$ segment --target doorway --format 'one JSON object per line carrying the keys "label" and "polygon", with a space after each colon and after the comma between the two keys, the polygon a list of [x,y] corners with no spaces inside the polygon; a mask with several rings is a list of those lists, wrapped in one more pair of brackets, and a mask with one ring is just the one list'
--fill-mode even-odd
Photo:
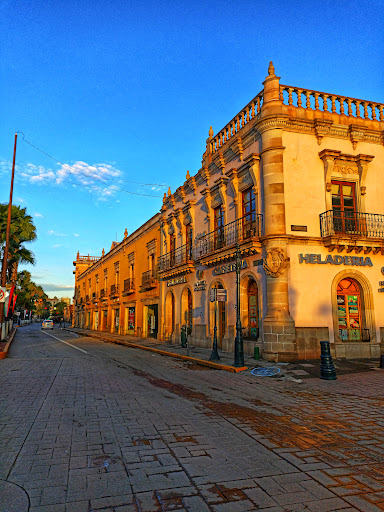
{"label": "doorway", "polygon": [[150,338],[157,339],[158,329],[158,307],[157,303],[152,305],[148,305],[147,308],[147,336]]}

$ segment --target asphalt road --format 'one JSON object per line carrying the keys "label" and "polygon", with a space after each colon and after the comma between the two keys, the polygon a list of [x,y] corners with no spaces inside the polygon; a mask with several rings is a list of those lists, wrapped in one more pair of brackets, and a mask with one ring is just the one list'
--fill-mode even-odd
{"label": "asphalt road", "polygon": [[309,379],[300,384],[213,370],[143,351],[81,337],[59,329],[44,331],[36,324],[19,329],[8,357],[0,362],[0,512],[95,512],[222,511],[232,512],[254,510],[273,512],[304,511],[349,511],[378,512],[384,510],[384,397],[383,370],[342,376],[331,382]]}

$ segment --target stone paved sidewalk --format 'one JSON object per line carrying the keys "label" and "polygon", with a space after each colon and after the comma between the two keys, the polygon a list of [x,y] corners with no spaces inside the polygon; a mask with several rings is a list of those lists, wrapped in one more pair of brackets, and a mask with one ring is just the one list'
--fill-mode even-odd
{"label": "stone paved sidewalk", "polygon": [[[91,336],[108,341],[119,343],[133,343],[144,347],[151,348],[178,355],[188,355],[202,361],[208,361],[211,354],[211,349],[196,347],[182,348],[180,344],[170,344],[146,338],[139,338],[131,336],[76,328],[67,329],[82,335]],[[292,363],[273,363],[265,361],[261,359],[257,360],[250,356],[244,355],[244,362],[249,371],[255,368],[277,368],[278,373],[269,378],[280,380],[287,380],[300,382],[302,379],[313,378],[320,378],[320,360],[312,360],[300,361]],[[376,359],[355,360],[335,359],[334,363],[337,375],[342,375],[352,373],[357,373],[375,370],[379,368],[380,360]],[[228,366],[233,366],[234,360],[234,354],[219,350],[220,361],[216,363]]]}
{"label": "stone paved sidewalk", "polygon": [[256,379],[248,372],[237,374],[191,365],[179,360],[86,337],[74,337],[66,331],[53,331],[53,335],[68,344],[57,343],[50,333],[44,334],[32,329],[18,332],[9,357],[0,363],[0,478],[27,492],[30,512],[243,512],[256,510],[266,512],[384,512],[384,413],[384,379],[382,370],[341,376],[337,381],[305,380],[299,385],[294,381],[271,379]]}

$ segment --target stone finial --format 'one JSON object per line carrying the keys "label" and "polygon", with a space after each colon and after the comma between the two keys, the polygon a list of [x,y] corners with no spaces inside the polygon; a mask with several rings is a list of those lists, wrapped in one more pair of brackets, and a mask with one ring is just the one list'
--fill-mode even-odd
{"label": "stone finial", "polygon": [[126,239],[128,236],[128,232],[126,227],[124,233],[124,238]]}
{"label": "stone finial", "polygon": [[190,174],[188,169],[186,175],[186,180],[190,179]]}
{"label": "stone finial", "polygon": [[210,125],[209,133],[209,137],[213,137],[214,133],[213,131],[213,127],[211,126]]}
{"label": "stone finial", "polygon": [[102,254],[103,257],[105,255],[105,251],[103,247]]}
{"label": "stone finial", "polygon": [[168,196],[171,196],[171,189],[169,186],[168,191]]}
{"label": "stone finial", "polygon": [[268,68],[268,74],[270,75],[274,75],[275,73],[275,69],[273,65],[273,63],[271,60]]}
{"label": "stone finial", "polygon": [[163,202],[164,203],[165,203],[167,198],[166,194],[164,191]]}

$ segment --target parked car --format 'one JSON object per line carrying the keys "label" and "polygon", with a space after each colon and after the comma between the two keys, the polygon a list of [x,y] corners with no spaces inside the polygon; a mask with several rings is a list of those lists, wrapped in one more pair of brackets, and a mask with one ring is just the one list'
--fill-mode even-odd
{"label": "parked car", "polygon": [[49,319],[45,320],[43,320],[41,329],[52,329],[53,331],[53,321]]}

